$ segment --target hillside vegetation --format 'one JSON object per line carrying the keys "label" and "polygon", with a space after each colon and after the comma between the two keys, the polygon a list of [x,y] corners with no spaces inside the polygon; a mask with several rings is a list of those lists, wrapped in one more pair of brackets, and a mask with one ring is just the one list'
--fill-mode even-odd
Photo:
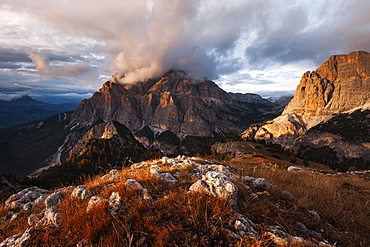
{"label": "hillside vegetation", "polygon": [[[71,186],[48,191],[33,187],[12,196],[1,207],[0,241],[6,240],[0,246],[10,246],[15,243],[22,243],[26,246],[332,246],[369,246],[370,233],[368,207],[370,200],[370,183],[366,174],[327,174],[308,169],[274,164],[267,159],[250,154],[240,156],[222,163],[196,158],[180,157],[173,159],[165,158],[138,163],[120,170],[115,170],[86,179],[83,186]],[[7,238],[16,234],[20,234],[12,238]]]}

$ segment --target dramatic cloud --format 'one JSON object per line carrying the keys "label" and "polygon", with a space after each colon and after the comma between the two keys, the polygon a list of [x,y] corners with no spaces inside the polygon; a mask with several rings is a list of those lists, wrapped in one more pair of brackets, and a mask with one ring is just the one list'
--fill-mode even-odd
{"label": "dramatic cloud", "polygon": [[90,66],[82,64],[73,65],[69,66],[55,67],[51,67],[47,58],[41,55],[34,51],[30,50],[27,53],[30,59],[34,62],[39,73],[46,76],[49,76],[57,80],[61,78],[72,78],[77,76],[83,73],[88,73],[92,71],[92,69]]}
{"label": "dramatic cloud", "polygon": [[117,74],[126,82],[142,81],[159,75],[172,68],[182,69],[189,73],[202,75],[214,80],[228,90],[245,92],[280,91],[293,91],[304,71],[313,70],[333,54],[350,52],[354,50],[370,50],[370,2],[359,0],[348,1],[340,0],[326,0],[313,2],[306,0],[267,0],[263,1],[247,0],[243,1],[235,0],[109,0],[36,0],[32,1],[14,0],[2,0],[0,7],[0,46],[8,52],[0,60],[0,68],[13,69],[20,73],[32,73],[29,58],[33,61],[40,75],[60,80],[71,80],[75,84],[85,87],[90,84],[94,89],[100,84],[97,72],[102,76]]}

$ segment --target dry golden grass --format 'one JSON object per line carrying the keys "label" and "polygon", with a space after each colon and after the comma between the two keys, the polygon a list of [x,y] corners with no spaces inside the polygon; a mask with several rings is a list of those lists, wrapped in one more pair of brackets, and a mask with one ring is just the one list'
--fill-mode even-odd
{"label": "dry golden grass", "polygon": [[[245,237],[238,241],[230,239],[225,229],[233,229],[235,218],[232,207],[227,201],[200,193],[188,193],[189,186],[198,180],[189,174],[190,169],[179,169],[170,172],[180,172],[181,176],[175,185],[171,185],[150,174],[149,168],[139,169],[124,168],[120,173],[121,178],[112,183],[110,179],[103,179],[99,176],[85,179],[86,188],[92,190],[95,195],[108,199],[112,192],[118,192],[122,199],[123,204],[117,216],[109,213],[107,203],[103,203],[86,213],[88,200],[71,199],[67,193],[59,207],[62,218],[62,227],[37,227],[29,246],[75,246],[79,243],[98,246],[277,246],[266,232],[269,225],[278,225],[286,232],[294,236],[301,236],[308,240],[321,239],[302,232],[297,226],[298,221],[310,229],[323,233],[324,238],[341,246],[370,246],[370,210],[370,182],[358,176],[327,176],[322,174],[303,172],[297,173],[289,172],[284,169],[266,169],[265,165],[268,160],[260,157],[249,157],[247,158],[224,162],[232,166],[233,173],[244,176],[262,177],[275,186],[268,192],[250,186],[258,199],[245,187],[245,181],[237,178],[230,179],[238,188],[238,210],[258,225],[259,229],[256,239]],[[0,225],[0,236],[2,240],[11,235],[22,232],[27,226],[27,217],[32,213],[41,212],[41,207],[23,215],[13,222]],[[125,181],[130,178],[137,180],[143,187],[147,188],[152,199],[144,200],[141,192],[126,188]],[[321,219],[316,219],[307,210],[315,210],[320,213]],[[162,172],[170,171],[170,165],[160,166]],[[1,205],[0,216],[4,216],[8,210]],[[288,246],[305,246],[297,244]]]}
{"label": "dry golden grass", "polygon": [[[297,221],[303,223],[307,226],[312,228],[325,229],[324,237],[333,243],[336,242],[341,246],[370,246],[370,211],[370,182],[363,177],[358,175],[347,174],[336,176],[322,174],[309,172],[290,172],[284,169],[265,169],[263,164],[259,169],[245,164],[247,163],[240,161],[229,163],[240,169],[244,173],[254,177],[262,177],[275,186],[270,192],[270,195],[264,195],[265,199],[260,201],[260,204],[264,203],[262,208],[256,209],[251,205],[254,210],[260,210],[259,214],[261,220],[264,216],[268,222],[269,218],[276,220],[279,225],[287,229]],[[308,210],[316,210],[320,214],[322,221],[316,220],[307,214]],[[276,208],[272,202],[280,201],[280,207]],[[283,191],[289,191],[295,198],[289,199],[289,194]]]}

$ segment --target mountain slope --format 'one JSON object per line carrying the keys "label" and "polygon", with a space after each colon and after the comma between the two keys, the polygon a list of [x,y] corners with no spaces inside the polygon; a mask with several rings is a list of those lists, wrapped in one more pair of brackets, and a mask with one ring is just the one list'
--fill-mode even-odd
{"label": "mountain slope", "polygon": [[22,123],[44,118],[61,113],[75,110],[79,104],[75,103],[51,104],[39,101],[32,98],[28,96],[24,96],[20,98],[8,101],[0,100],[0,128],[7,127]]}
{"label": "mountain slope", "polygon": [[56,246],[236,246],[319,246],[323,247],[338,246],[369,246],[369,216],[366,212],[370,199],[369,194],[370,182],[357,174],[335,174],[331,176],[302,168],[288,169],[284,166],[273,165],[267,159],[250,155],[236,158],[227,163],[182,156],[172,159],[167,157],[134,164],[121,170],[110,170],[87,180],[82,185],[65,187],[50,191],[34,187],[30,187],[11,196],[0,207],[0,246],[14,246],[16,242],[26,246],[46,246],[52,244]]}
{"label": "mountain slope", "polygon": [[[363,51],[352,52],[347,55],[336,55],[332,56],[314,72],[306,72],[302,77],[293,98],[280,116],[259,126],[256,126],[248,129],[242,134],[245,138],[270,141],[280,144],[288,148],[299,148],[296,139],[306,134],[308,130],[319,124],[327,121],[333,117],[355,108],[363,106],[370,102],[370,54]],[[347,119],[347,123],[351,123],[351,119]],[[320,142],[319,136],[315,141]],[[370,127],[365,124],[365,128]],[[324,143],[324,138],[320,141]]]}
{"label": "mountain slope", "polygon": [[20,177],[24,176],[43,166],[45,161],[56,152],[57,149],[62,145],[67,134],[65,127],[69,123],[72,113],[72,112],[60,114],[43,119],[30,122],[6,128],[0,129],[0,173],[10,173]]}

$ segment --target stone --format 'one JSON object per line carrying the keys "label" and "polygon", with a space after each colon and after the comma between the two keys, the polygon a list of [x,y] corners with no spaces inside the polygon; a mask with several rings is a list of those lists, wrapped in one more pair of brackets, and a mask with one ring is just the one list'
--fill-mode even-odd
{"label": "stone", "polygon": [[119,192],[112,192],[109,198],[108,202],[109,206],[108,210],[114,215],[117,215],[122,205],[122,199],[119,194]]}
{"label": "stone", "polygon": [[1,243],[0,242],[0,247],[23,247],[28,245],[26,244],[30,241],[32,232],[34,231],[34,229],[33,227],[29,227],[21,234],[17,234],[6,239]]}
{"label": "stone", "polygon": [[[25,204],[32,202],[33,202],[39,198],[44,196],[49,193],[48,192],[47,190],[44,190],[37,187],[31,187],[23,190],[9,197],[5,202],[5,206],[13,209],[22,208],[23,208]],[[32,204],[30,204],[25,207],[27,208],[33,207],[36,205]]]}
{"label": "stone", "polygon": [[177,179],[170,173],[160,173],[159,176],[159,178],[163,180],[172,185],[176,184],[177,183]]}
{"label": "stone", "polygon": [[136,180],[132,179],[128,179],[125,184],[127,188],[136,190],[140,190],[142,192],[144,201],[145,200],[149,200],[152,199],[148,192],[149,191],[145,188],[139,183]]}
{"label": "stone", "polygon": [[35,204],[32,200],[31,202],[29,202],[25,204],[24,203],[23,210],[25,211],[29,211],[35,208]]}
{"label": "stone", "polygon": [[271,240],[276,244],[280,246],[308,246],[317,247],[315,246],[324,247],[333,247],[333,245],[328,244],[321,241],[317,241],[317,240],[313,238],[312,240],[313,242],[304,239],[300,237],[293,236],[289,234],[282,230],[283,229],[279,226],[270,226],[266,229],[268,230],[266,234],[270,236]]}
{"label": "stone", "polygon": [[151,175],[158,176],[159,176],[160,172],[161,173],[158,166],[157,165],[153,165],[150,167],[150,171]]}
{"label": "stone", "polygon": [[300,167],[294,166],[289,166],[287,169],[288,171],[293,172],[300,172],[304,171],[304,169]]}
{"label": "stone", "polygon": [[227,178],[225,174],[218,172],[214,171],[210,171],[200,180],[199,180],[190,186],[189,191],[204,192],[210,195],[227,199],[233,204],[231,205],[237,205],[237,192],[238,190],[236,186]]}
{"label": "stone", "polygon": [[125,186],[129,189],[139,190],[143,190],[143,189],[142,185],[135,180],[133,179],[127,179],[125,183]]}
{"label": "stone", "polygon": [[61,197],[66,193],[63,191],[57,191],[51,194],[52,195],[47,196],[45,200],[44,199],[45,206],[47,209],[61,203]]}
{"label": "stone", "polygon": [[150,173],[154,176],[155,176],[161,179],[162,180],[164,180],[170,184],[174,185],[175,184],[177,183],[177,179],[176,178],[171,175],[173,174],[167,173],[163,173],[159,170],[157,165],[152,165],[150,169]]}
{"label": "stone", "polygon": [[246,176],[242,178],[247,181],[249,183],[260,189],[268,191],[272,188],[272,185],[267,182],[265,178],[255,178],[247,176]]}
{"label": "stone", "polygon": [[119,180],[122,177],[118,174],[120,174],[118,170],[111,170],[110,172],[106,174],[101,177],[102,180],[115,181]]}
{"label": "stone", "polygon": [[83,186],[78,186],[80,187],[77,187],[72,191],[71,196],[72,198],[85,200],[86,199],[87,199],[92,196],[92,192],[90,190],[86,190]]}
{"label": "stone", "polygon": [[31,214],[28,218],[28,222],[29,226],[35,226],[39,223],[41,219],[39,214]]}
{"label": "stone", "polygon": [[53,206],[51,207],[46,209],[44,213],[42,220],[41,218],[41,223],[45,225],[49,225],[60,226],[61,224],[61,214],[58,212],[59,210],[57,206]]}
{"label": "stone", "polygon": [[235,230],[242,236],[243,236],[248,233],[249,234],[256,234],[257,228],[257,226],[250,220],[244,216],[240,214],[236,213],[237,218],[238,217],[235,221],[234,226]]}
{"label": "stone", "polygon": [[308,210],[308,214],[309,212],[313,217],[317,219],[321,219],[321,218],[318,212],[314,210]]}
{"label": "stone", "polygon": [[19,214],[17,213],[13,213],[15,214],[12,214],[9,220],[9,222],[11,222],[18,218],[19,216]]}
{"label": "stone", "polygon": [[151,200],[152,198],[149,193],[147,189],[145,188],[144,187],[142,191],[143,195],[143,199],[146,200]]}

